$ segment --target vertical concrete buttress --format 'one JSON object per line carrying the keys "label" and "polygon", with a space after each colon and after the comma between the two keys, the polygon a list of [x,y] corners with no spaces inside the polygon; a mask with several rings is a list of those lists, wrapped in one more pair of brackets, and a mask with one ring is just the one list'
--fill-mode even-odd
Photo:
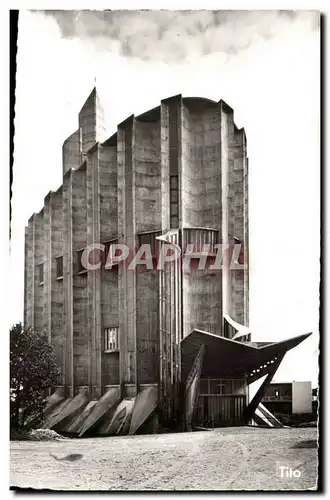
{"label": "vertical concrete buttress", "polygon": [[64,324],[65,340],[64,355],[65,377],[65,389],[68,395],[73,396],[74,394],[73,339],[73,274],[74,270],[73,261],[72,234],[72,178],[73,170],[69,170],[65,175],[63,179],[63,219],[64,223],[63,254],[63,265],[64,305]]}
{"label": "vertical concrete buttress", "polygon": [[[117,137],[117,157],[118,179],[118,222],[119,240],[128,246],[129,249],[134,249],[136,245],[135,191],[135,169],[134,160],[135,118],[132,116],[118,126]],[[135,395],[137,384],[136,353],[136,279],[135,272],[129,270],[126,264],[120,266],[118,279],[119,281],[119,321],[120,339],[119,343],[120,351],[120,384],[126,395]]]}
{"label": "vertical concrete buttress", "polygon": [[[101,269],[97,269],[88,271],[87,285],[88,289],[88,312],[87,317],[89,334],[91,339],[90,344],[89,358],[91,363],[90,390],[93,397],[101,397],[101,330],[101,286],[100,281],[101,273]],[[99,144],[97,144],[87,153],[87,245],[100,244],[100,196],[99,151]]]}
{"label": "vertical concrete buttress", "polygon": [[52,324],[51,320],[52,314],[52,262],[53,258],[52,251],[52,191],[44,198],[44,240],[45,244],[44,253],[44,297],[43,301],[44,313],[44,327],[48,335],[49,342],[51,342],[52,335],[51,337]]}

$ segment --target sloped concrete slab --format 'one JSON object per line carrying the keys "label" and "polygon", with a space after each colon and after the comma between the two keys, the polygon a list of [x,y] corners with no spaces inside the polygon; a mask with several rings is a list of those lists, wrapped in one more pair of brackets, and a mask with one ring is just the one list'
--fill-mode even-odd
{"label": "sloped concrete slab", "polygon": [[52,428],[61,424],[58,430],[63,432],[67,432],[66,427],[72,422],[63,423],[69,417],[74,418],[78,412],[82,411],[84,407],[88,404],[89,398],[86,392],[80,392],[73,398],[71,400],[68,405],[66,405],[57,417],[52,423]]}
{"label": "sloped concrete slab", "polygon": [[104,435],[118,435],[123,433],[124,428],[125,424],[133,409],[135,398],[128,398],[121,401],[115,410],[113,416],[108,424],[105,423],[99,431]]}
{"label": "sloped concrete slab", "polygon": [[43,428],[47,428],[51,429],[61,413],[64,411],[65,407],[69,405],[69,404],[72,400],[72,398],[67,398],[63,400],[60,403],[52,409],[46,419],[42,427]]}
{"label": "sloped concrete slab", "polygon": [[47,397],[47,402],[44,411],[44,415],[47,417],[60,402],[64,401],[65,398],[64,394],[64,390],[62,388],[58,388],[48,399]]}
{"label": "sloped concrete slab", "polygon": [[137,395],[134,406],[132,411],[132,415],[130,424],[129,433],[131,435],[135,434],[140,427],[155,409],[157,405],[157,387],[149,387],[144,389]]}
{"label": "sloped concrete slab", "polygon": [[99,420],[120,401],[120,396],[119,389],[115,388],[110,388],[96,403],[92,411],[89,415],[85,421],[79,434],[81,436],[95,425],[96,425]]}
{"label": "sloped concrete slab", "polygon": [[70,423],[66,428],[66,432],[77,434],[81,431],[86,420],[94,409],[98,401],[96,400],[92,400],[83,409],[82,412],[77,415],[72,419]]}

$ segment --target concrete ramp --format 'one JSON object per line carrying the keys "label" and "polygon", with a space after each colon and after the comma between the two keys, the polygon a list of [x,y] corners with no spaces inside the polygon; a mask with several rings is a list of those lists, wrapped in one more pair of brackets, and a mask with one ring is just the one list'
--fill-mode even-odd
{"label": "concrete ramp", "polygon": [[66,432],[75,434],[79,434],[81,431],[86,421],[91,413],[94,409],[98,401],[96,400],[92,400],[83,409],[82,412],[77,415],[76,416],[70,423],[66,428]]}
{"label": "concrete ramp", "polygon": [[119,389],[111,388],[97,401],[92,410],[83,424],[79,434],[79,437],[89,430],[98,423],[101,418],[117,404],[119,403],[120,398]]}
{"label": "concrete ramp", "polygon": [[266,407],[261,403],[259,403],[254,415],[257,422],[259,421],[260,424],[266,425],[269,427],[283,427],[283,425]]}
{"label": "concrete ramp", "polygon": [[136,432],[151,414],[157,406],[157,387],[149,387],[144,389],[137,395],[133,409],[132,414],[129,431],[129,434],[132,435],[136,433]]}
{"label": "concrete ramp", "polygon": [[89,399],[87,391],[80,392],[73,398],[69,398],[71,399],[69,402],[57,416],[57,417],[53,419],[51,428],[58,427],[58,431],[67,432],[67,426],[71,425],[71,421],[65,423],[64,421],[70,417],[73,419],[78,413],[82,411],[85,406],[87,406]]}
{"label": "concrete ramp", "polygon": [[134,404],[136,398],[131,398],[122,400],[115,410],[110,422],[105,423],[99,430],[101,435],[123,435],[126,429],[128,433],[128,422],[131,417],[132,412]]}

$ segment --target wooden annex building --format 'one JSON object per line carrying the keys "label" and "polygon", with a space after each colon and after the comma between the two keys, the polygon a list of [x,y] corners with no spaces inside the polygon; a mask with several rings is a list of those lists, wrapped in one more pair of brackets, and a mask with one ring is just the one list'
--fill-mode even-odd
{"label": "wooden annex building", "polygon": [[[25,234],[25,279],[24,322],[37,332],[45,329],[54,348],[60,371],[59,385],[53,388],[45,410],[45,427],[81,436],[86,434],[107,435],[157,431],[165,428],[190,429],[192,425],[206,426],[238,425],[253,421],[278,426],[278,421],[260,405],[262,397],[286,351],[301,342],[307,335],[277,343],[252,343],[249,327],[248,204],[248,163],[245,131],[235,126],[233,110],[223,101],[216,102],[200,97],[184,98],[180,95],[163,100],[159,106],[139,116],[132,115],[119,125],[115,134],[104,141],[103,110],[94,88],[79,114],[79,128],[63,143],[63,183],[58,190],[47,193],[41,212],[31,215]],[[139,265],[132,271],[125,260],[106,267],[106,258],[117,243],[126,245],[131,255],[144,244],[150,246],[154,262],[168,243],[182,250],[180,259],[165,263],[163,267]],[[240,245],[239,265],[234,268],[213,269],[220,243],[230,248]],[[103,245],[98,262],[93,252],[93,270],[83,265],[83,254],[94,245]],[[264,375],[268,375],[254,398],[249,399],[249,384]],[[194,255],[185,262],[181,256],[188,245],[194,245]],[[204,259],[207,265],[199,267],[198,262]]]}

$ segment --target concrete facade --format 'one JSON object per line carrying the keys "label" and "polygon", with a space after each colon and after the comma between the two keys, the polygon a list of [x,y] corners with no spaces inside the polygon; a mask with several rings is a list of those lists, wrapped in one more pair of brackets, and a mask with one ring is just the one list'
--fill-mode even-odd
{"label": "concrete facade", "polygon": [[[60,389],[65,397],[73,398],[82,391],[95,400],[111,389],[120,390],[121,398],[133,398],[150,385],[159,388],[163,384],[171,391],[175,380],[180,380],[179,342],[197,328],[221,336],[233,336],[225,332],[224,315],[228,313],[234,321],[245,325],[249,323],[248,236],[248,166],[245,130],[236,128],[233,111],[223,100],[218,103],[202,98],[184,98],[180,95],[162,101],[160,106],[137,117],[132,116],[118,125],[117,133],[104,141],[103,111],[95,88],[79,113],[79,128],[63,143],[63,184],[58,190],[47,195],[43,209],[31,217],[25,232],[25,277],[24,322],[39,330],[46,330],[54,347],[61,374]],[[135,273],[124,265],[90,271],[81,268],[81,251],[93,244],[120,241],[133,249],[144,243],[158,245],[156,237],[173,229],[175,242],[183,247],[190,243],[233,244],[237,242],[243,245],[245,270],[182,269],[178,264],[169,273],[139,266]],[[119,328],[119,348],[106,352],[106,329]],[[63,276],[57,275],[62,262]]]}

